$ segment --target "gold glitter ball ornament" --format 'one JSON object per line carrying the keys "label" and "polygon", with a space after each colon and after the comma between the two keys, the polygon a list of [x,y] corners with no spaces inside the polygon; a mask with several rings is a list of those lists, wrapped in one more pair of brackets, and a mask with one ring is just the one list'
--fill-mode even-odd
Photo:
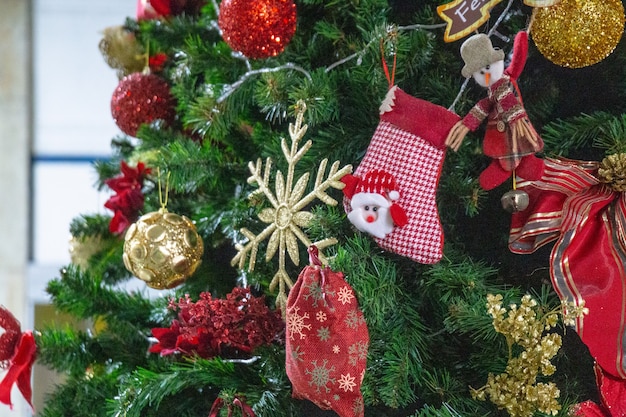
{"label": "gold glitter ball ornament", "polygon": [[536,9],[536,14],[532,28],[532,37],[539,51],[550,61],[560,66],[572,68],[580,68],[592,65],[602,60],[612,53],[621,38],[624,28],[624,8],[620,0],[562,0],[554,6]]}
{"label": "gold glitter ball ornament", "polygon": [[163,208],[158,211],[145,214],[129,227],[125,237],[123,260],[127,269],[150,287],[157,289],[165,289],[172,288],[180,284],[188,277],[193,274],[201,262],[203,251],[203,242],[194,225],[187,217],[168,212]]}
{"label": "gold glitter ball ornament", "polygon": [[622,192],[626,191],[626,153],[616,154],[610,155],[603,159],[598,169],[598,177],[599,181],[608,185],[612,189],[617,192]]}

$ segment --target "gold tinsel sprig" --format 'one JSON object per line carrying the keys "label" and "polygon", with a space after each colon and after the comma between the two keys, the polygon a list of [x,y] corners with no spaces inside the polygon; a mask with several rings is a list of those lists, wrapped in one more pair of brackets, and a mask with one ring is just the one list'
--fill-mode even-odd
{"label": "gold tinsel sprig", "polygon": [[99,49],[105,61],[109,66],[117,71],[118,78],[120,79],[129,74],[142,71],[145,67],[147,58],[141,45],[137,41],[134,33],[122,26],[107,27],[103,31],[103,37],[99,43]]}
{"label": "gold tinsel sprig", "polygon": [[598,171],[598,177],[599,181],[606,184],[615,191],[620,192],[626,191],[626,153],[612,154],[604,158],[600,164]]}
{"label": "gold tinsel sprig", "polygon": [[[492,316],[494,329],[505,336],[509,350],[509,357],[505,372],[498,375],[490,373],[486,384],[478,389],[471,389],[472,397],[483,401],[488,399],[500,409],[505,409],[511,417],[532,417],[536,411],[555,416],[561,408],[558,402],[560,391],[553,382],[537,382],[538,376],[551,376],[557,368],[551,363],[551,359],[558,353],[562,342],[559,334],[548,332],[557,325],[559,312],[563,314],[564,323],[569,324],[575,317],[580,317],[587,312],[582,301],[578,306],[565,302],[560,307],[541,315],[537,313],[544,309],[529,295],[522,296],[521,305],[511,304],[508,309],[502,306],[502,296],[488,294],[487,299],[488,313]],[[516,358],[512,356],[514,345],[521,346],[522,350]]]}

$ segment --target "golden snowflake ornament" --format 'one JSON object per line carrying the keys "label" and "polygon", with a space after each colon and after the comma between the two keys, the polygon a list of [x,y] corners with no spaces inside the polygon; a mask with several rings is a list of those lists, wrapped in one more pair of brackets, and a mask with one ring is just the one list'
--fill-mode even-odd
{"label": "golden snowflake ornament", "polygon": [[[294,285],[285,268],[287,255],[297,267],[300,261],[298,241],[307,248],[313,244],[320,250],[333,245],[338,241],[334,238],[328,238],[313,243],[302,229],[308,227],[313,217],[313,213],[303,210],[307,205],[317,199],[329,205],[336,205],[337,201],[326,193],[329,188],[342,189],[345,185],[340,181],[343,176],[352,172],[352,165],[347,165],[339,168],[340,162],[335,160],[326,176],[328,159],[321,160],[318,168],[313,190],[305,195],[310,176],[307,172],[295,181],[294,177],[295,167],[312,145],[312,140],[307,141],[301,148],[299,145],[307,130],[307,125],[302,125],[303,117],[306,107],[304,101],[299,101],[296,106],[297,111],[296,122],[289,125],[289,133],[291,140],[291,147],[283,137],[281,147],[288,166],[286,178],[279,169],[275,177],[275,191],[270,190],[270,179],[273,163],[271,158],[267,158],[264,171],[261,158],[248,164],[251,175],[247,181],[257,186],[257,190],[250,194],[249,199],[262,193],[272,206],[258,213],[259,219],[268,226],[256,235],[245,227],[239,231],[249,240],[244,244],[236,244],[237,254],[230,263],[243,270],[248,259],[248,271],[254,271],[259,245],[267,239],[265,259],[268,263],[278,252],[278,269],[270,284],[270,291],[279,288],[276,304],[280,308],[286,306],[286,290]],[[320,258],[324,261],[321,251]]]}

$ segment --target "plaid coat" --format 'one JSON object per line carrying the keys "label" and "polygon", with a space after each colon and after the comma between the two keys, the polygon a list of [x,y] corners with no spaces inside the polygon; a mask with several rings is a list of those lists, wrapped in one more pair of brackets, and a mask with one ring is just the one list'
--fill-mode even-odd
{"label": "plaid coat", "polygon": [[[524,156],[543,150],[543,142],[529,121],[518,90],[516,82],[522,70],[526,60],[528,44],[527,32],[519,32],[515,39],[513,59],[501,78],[488,88],[488,95],[477,103],[463,119],[463,124],[474,132],[486,118],[487,123],[483,145],[484,154],[499,161],[503,169],[511,171],[517,167]],[[528,123],[531,137],[519,137],[514,143],[511,132],[512,123]],[[531,144],[536,141],[536,145]]]}

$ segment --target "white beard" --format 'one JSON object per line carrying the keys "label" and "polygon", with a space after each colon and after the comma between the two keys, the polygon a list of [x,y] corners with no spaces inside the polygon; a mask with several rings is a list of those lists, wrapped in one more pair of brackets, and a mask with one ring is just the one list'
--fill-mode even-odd
{"label": "white beard", "polygon": [[391,215],[387,207],[378,207],[378,218],[373,222],[368,222],[365,220],[364,209],[361,207],[356,207],[347,216],[349,221],[360,231],[370,234],[375,237],[381,239],[385,238],[385,236],[393,231],[394,225]]}

